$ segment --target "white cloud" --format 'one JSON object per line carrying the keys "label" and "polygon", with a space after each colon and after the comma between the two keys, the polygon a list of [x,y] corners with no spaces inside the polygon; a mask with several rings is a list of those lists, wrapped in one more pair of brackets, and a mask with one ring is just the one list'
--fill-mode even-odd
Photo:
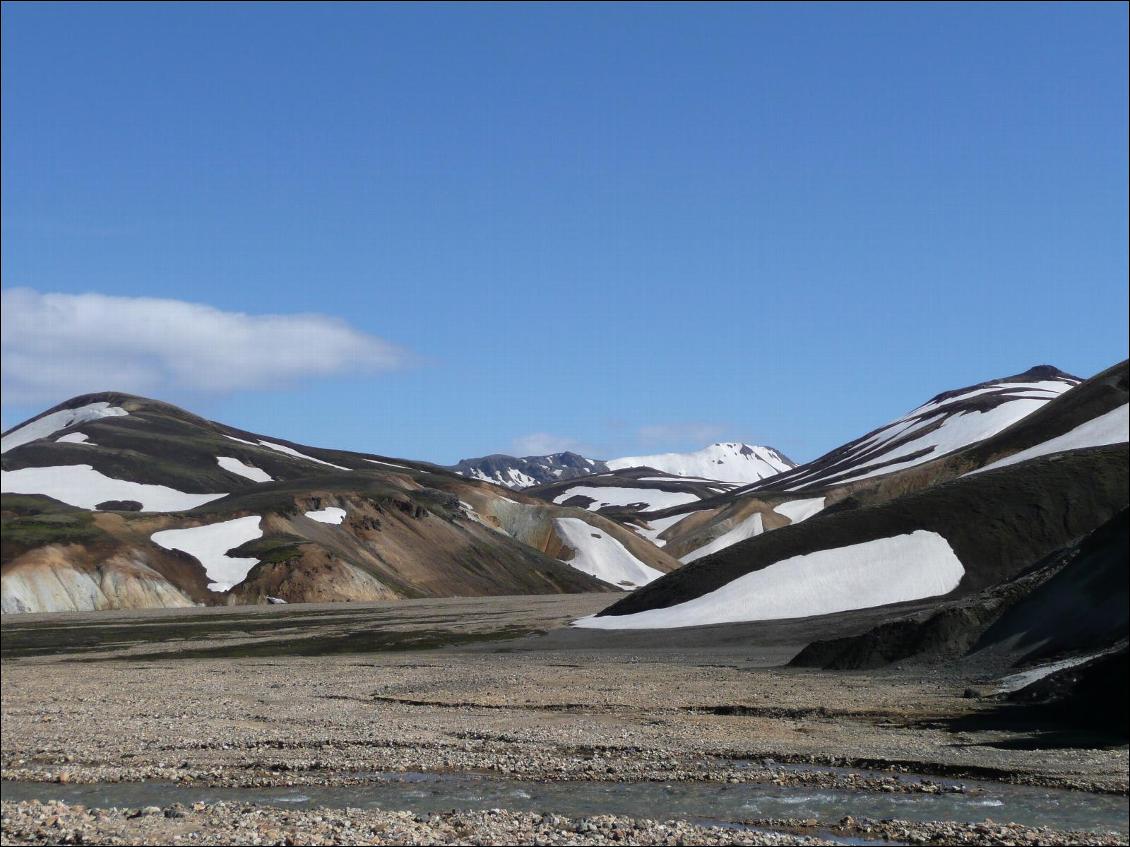
{"label": "white cloud", "polygon": [[93,294],[44,294],[28,288],[13,288],[2,291],[2,382],[4,405],[55,403],[73,395],[106,390],[148,393],[176,391],[215,392],[281,387],[305,378],[348,373],[364,374],[395,369],[406,365],[409,355],[388,342],[355,329],[339,319],[321,314],[251,315],[178,300]]}
{"label": "white cloud", "polygon": [[726,431],[726,427],[718,424],[699,422],[675,423],[651,425],[640,427],[636,433],[640,442],[646,445],[693,444],[701,446],[717,441]]}
{"label": "white cloud", "polygon": [[516,438],[512,441],[511,448],[514,455],[521,457],[546,455],[569,451],[576,452],[591,457],[592,454],[588,446],[574,439],[543,432],[538,432]]}

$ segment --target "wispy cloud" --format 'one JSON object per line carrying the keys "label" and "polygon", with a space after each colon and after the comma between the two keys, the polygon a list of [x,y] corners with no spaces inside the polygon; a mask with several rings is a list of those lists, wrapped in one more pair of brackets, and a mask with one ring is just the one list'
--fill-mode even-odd
{"label": "wispy cloud", "polygon": [[590,446],[575,439],[544,432],[537,432],[515,438],[510,445],[514,456],[531,456],[546,455],[569,451],[592,457],[593,452]]}
{"label": "wispy cloud", "polygon": [[173,299],[44,293],[26,288],[13,288],[2,291],[2,383],[4,405],[54,403],[76,394],[105,390],[151,393],[184,391],[221,392],[282,387],[309,378],[349,373],[366,374],[403,368],[409,361],[409,353],[388,342],[355,329],[340,319],[320,314],[246,314]]}

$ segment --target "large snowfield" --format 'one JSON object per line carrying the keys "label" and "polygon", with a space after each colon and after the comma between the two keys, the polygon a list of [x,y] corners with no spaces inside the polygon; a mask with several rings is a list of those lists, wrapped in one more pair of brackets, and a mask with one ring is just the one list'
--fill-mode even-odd
{"label": "large snowfield", "polygon": [[67,427],[105,417],[129,415],[126,410],[111,405],[107,402],[97,402],[73,409],[66,409],[48,414],[34,420],[4,436],[0,441],[0,453],[9,451],[14,448],[49,436]]}
{"label": "large snowfield", "polygon": [[890,604],[946,594],[956,588],[964,574],[964,567],[944,537],[934,532],[918,530],[913,533],[790,557],[742,576],[705,595],[674,606],[619,616],[591,617],[575,621],[575,626],[600,629],[655,629],[805,617]]}
{"label": "large snowfield", "polygon": [[1130,442],[1130,405],[1125,404],[1098,417],[1084,423],[1064,434],[973,471],[970,475],[1015,464],[1058,452]]}
{"label": "large snowfield", "polygon": [[222,522],[184,529],[173,529],[156,532],[151,537],[153,542],[166,549],[183,551],[196,558],[204,567],[210,581],[208,589],[215,592],[223,592],[242,582],[259,560],[249,557],[230,557],[225,554],[230,550],[262,536],[260,516],[255,515]]}
{"label": "large snowfield", "polygon": [[597,528],[578,518],[559,518],[554,520],[559,534],[563,541],[575,551],[574,557],[565,564],[619,588],[635,588],[646,584],[664,574],[638,560],[618,541]]}
{"label": "large snowfield", "polygon": [[606,464],[610,471],[638,467],[648,467],[682,477],[695,477],[735,483],[752,483],[792,468],[774,450],[761,446],[730,442],[713,444],[699,451],[687,453],[671,453],[629,457],[607,460]]}
{"label": "large snowfield", "polygon": [[638,488],[607,486],[592,486],[578,485],[555,497],[553,502],[559,505],[573,497],[579,495],[594,500],[587,507],[591,512],[607,506],[629,506],[644,503],[644,511],[653,511],[694,502],[700,499],[696,494],[689,492],[671,492],[650,488]]}
{"label": "large snowfield", "polygon": [[73,465],[25,468],[0,473],[0,490],[4,493],[41,494],[80,508],[94,510],[99,503],[110,501],[135,501],[141,503],[141,512],[183,511],[226,496],[224,492],[200,494],[185,493],[163,485],[139,483],[108,477],[87,464]]}

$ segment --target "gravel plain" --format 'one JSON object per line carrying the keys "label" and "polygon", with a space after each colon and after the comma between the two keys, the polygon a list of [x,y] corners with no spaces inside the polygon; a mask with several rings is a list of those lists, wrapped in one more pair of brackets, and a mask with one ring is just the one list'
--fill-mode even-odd
{"label": "gravel plain", "polygon": [[[779,667],[801,644],[728,638],[717,648],[682,647],[676,640],[594,643],[590,634],[570,646],[568,633],[538,634],[608,604],[611,595],[494,599],[286,608],[282,613],[246,608],[155,613],[5,617],[0,774],[8,782],[95,783],[152,780],[215,786],[349,785],[386,772],[475,773],[541,781],[758,783],[911,794],[966,790],[960,780],[992,780],[1126,794],[1127,747],[1038,746],[1041,728],[1019,728],[994,718],[1000,704],[968,695],[971,686],[988,684],[949,666],[835,673]],[[422,817],[403,810],[311,811],[222,802],[199,810],[163,805],[146,814],[39,803],[4,803],[4,843],[66,843],[68,832],[88,842],[283,843],[787,843],[827,834],[828,827],[794,821],[752,825],[788,835],[678,823],[607,817],[575,819],[504,810]],[[1125,839],[985,824],[983,832],[963,822],[899,825],[856,821],[841,827],[845,834],[919,843],[1117,843]],[[898,779],[905,770],[927,775],[923,780]],[[345,820],[345,830],[324,823]]]}

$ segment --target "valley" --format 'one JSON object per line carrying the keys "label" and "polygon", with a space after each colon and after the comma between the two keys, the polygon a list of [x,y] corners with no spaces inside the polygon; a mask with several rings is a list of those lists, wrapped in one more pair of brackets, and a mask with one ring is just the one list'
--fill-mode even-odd
{"label": "valley", "polygon": [[[1001,668],[977,663],[831,673],[786,667],[801,646],[829,633],[867,628],[892,616],[880,610],[799,621],[700,628],[661,637],[609,639],[608,634],[568,628],[569,621],[602,609],[615,594],[119,612],[3,618],[3,775],[6,840],[28,829],[40,803],[65,802],[60,820],[84,826],[75,805],[154,806],[174,813],[87,822],[97,832],[173,839],[186,822],[209,816],[217,839],[308,827],[333,841],[302,808],[409,809],[414,817],[392,820],[387,812],[350,813],[351,825],[406,825],[423,844],[451,837],[452,807],[463,808],[464,835],[542,830],[550,840],[602,843],[615,831],[654,839],[656,823],[674,816],[682,843],[722,843],[708,819],[737,821],[757,844],[758,830],[786,838],[862,836],[868,820],[912,815],[904,830],[942,843],[959,832],[972,843],[996,843],[960,818],[1001,820],[998,809],[1012,810],[1019,843],[1072,843],[1068,830],[1091,830],[1087,843],[1125,841],[1127,750],[1084,732],[1053,739],[1042,723],[991,694],[1000,683]],[[389,636],[383,644],[341,642],[376,632]],[[875,822],[873,837],[897,828]],[[926,821],[953,820],[940,829]]]}

